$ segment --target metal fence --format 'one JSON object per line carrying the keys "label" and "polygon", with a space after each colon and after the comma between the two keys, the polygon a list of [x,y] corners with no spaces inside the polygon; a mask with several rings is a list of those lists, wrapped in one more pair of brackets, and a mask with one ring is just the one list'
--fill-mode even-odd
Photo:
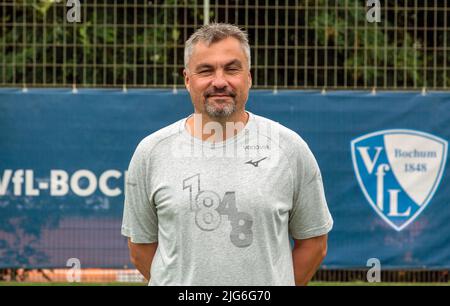
{"label": "metal fence", "polygon": [[[288,89],[324,88],[329,89],[423,89],[446,90],[450,85],[449,68],[449,0],[392,0],[376,1],[356,0],[224,0],[113,1],[25,0],[16,1],[2,0],[0,6],[0,87],[183,87],[182,71],[184,42],[195,29],[209,21],[234,23],[248,31],[252,49],[252,71],[255,88]],[[66,15],[76,6],[79,1],[81,22],[69,22]],[[376,17],[378,1],[380,22],[370,22],[370,17]]]}

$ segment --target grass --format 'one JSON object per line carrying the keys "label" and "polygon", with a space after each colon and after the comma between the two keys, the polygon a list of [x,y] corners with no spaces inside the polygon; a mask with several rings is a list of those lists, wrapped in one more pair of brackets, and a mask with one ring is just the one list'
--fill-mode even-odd
{"label": "grass", "polygon": [[146,284],[144,283],[121,282],[107,282],[103,283],[91,282],[70,283],[66,282],[14,282],[0,281],[0,286],[146,286]]}
{"label": "grass", "polygon": [[450,283],[423,283],[393,282],[389,282],[371,283],[359,281],[360,282],[314,282],[310,283],[310,286],[450,286]]}
{"label": "grass", "polygon": [[[101,283],[91,283],[87,282],[75,283],[53,282],[48,283],[28,282],[10,282],[0,281],[0,286],[146,286],[146,283],[123,283],[119,282]],[[450,283],[408,283],[402,282],[394,283],[390,282],[380,283],[354,282],[311,282],[309,286],[450,286]]]}

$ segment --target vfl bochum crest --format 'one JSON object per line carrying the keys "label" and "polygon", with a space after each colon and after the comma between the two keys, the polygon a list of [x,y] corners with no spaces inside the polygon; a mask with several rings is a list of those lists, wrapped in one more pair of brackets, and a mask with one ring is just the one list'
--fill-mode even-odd
{"label": "vfl bochum crest", "polygon": [[385,130],[372,133],[359,137],[351,141],[351,150],[354,170],[359,184],[366,199],[379,216],[393,228],[398,231],[402,230],[415,220],[430,202],[440,183],[444,170],[447,157],[448,141],[430,134],[413,130],[395,129],[397,130]]}

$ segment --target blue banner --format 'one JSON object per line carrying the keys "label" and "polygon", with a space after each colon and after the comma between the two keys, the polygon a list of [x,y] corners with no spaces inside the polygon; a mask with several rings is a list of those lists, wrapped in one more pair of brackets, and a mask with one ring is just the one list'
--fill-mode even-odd
{"label": "blue banner", "polygon": [[[151,133],[190,114],[193,107],[186,91],[150,90],[130,90],[126,92],[111,90],[80,90],[77,94],[65,89],[34,89],[25,93],[15,89],[1,89],[0,94],[0,268],[13,267],[43,268],[66,267],[67,259],[78,258],[84,267],[113,268],[131,267],[125,238],[120,235],[123,204],[124,176],[134,149],[140,140]],[[247,107],[251,112],[275,120],[300,134],[310,146],[321,168],[328,202],[335,224],[329,236],[329,250],[323,266],[327,268],[365,268],[369,259],[378,258],[383,269],[412,268],[450,268],[450,191],[448,161],[448,141],[450,137],[450,94],[443,93],[385,92],[376,93],[345,91],[323,93],[312,91],[251,91]]]}

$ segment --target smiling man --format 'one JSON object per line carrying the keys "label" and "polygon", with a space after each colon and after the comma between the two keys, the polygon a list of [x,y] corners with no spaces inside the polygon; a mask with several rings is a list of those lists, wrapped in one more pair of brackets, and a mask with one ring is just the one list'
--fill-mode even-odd
{"label": "smiling man", "polygon": [[[327,234],[334,224],[326,203],[320,170],[314,157],[307,145],[298,134],[271,120],[246,111],[245,107],[252,82],[250,71],[250,49],[246,33],[231,24],[214,24],[203,26],[186,41],[184,79],[194,107],[194,113],[150,135],[140,142],[131,160],[127,176],[122,234],[128,238],[131,260],[151,285],[306,285],[313,275],[327,253]],[[292,250],[289,236],[295,240]]]}

